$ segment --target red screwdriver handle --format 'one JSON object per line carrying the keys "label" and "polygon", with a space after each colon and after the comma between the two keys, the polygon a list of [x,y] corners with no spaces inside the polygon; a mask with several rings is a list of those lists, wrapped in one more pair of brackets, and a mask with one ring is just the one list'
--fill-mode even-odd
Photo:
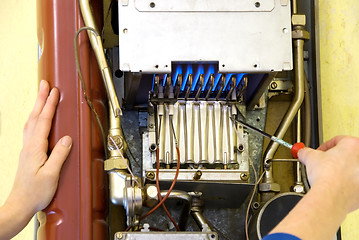
{"label": "red screwdriver handle", "polygon": [[297,142],[299,143],[295,143],[292,147],[291,150],[292,156],[296,159],[298,158],[297,154],[300,149],[305,148],[305,147],[304,143],[300,142]]}

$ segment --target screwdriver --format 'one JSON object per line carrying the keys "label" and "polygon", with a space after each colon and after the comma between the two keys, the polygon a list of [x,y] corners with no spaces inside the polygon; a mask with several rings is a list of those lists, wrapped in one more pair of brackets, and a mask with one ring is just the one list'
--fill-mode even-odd
{"label": "screwdriver", "polygon": [[305,147],[304,143],[300,142],[298,142],[294,144],[293,145],[275,136],[273,136],[259,129],[244,122],[240,120],[237,120],[231,117],[231,120],[240,124],[246,127],[247,128],[252,130],[262,135],[263,136],[268,138],[275,142],[279,143],[281,145],[290,149],[291,149],[291,153],[293,157],[297,159],[298,158],[297,154],[299,150]]}

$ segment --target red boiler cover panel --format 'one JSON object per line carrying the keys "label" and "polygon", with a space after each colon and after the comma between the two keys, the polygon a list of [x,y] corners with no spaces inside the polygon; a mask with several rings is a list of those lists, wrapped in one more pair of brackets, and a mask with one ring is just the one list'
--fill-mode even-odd
{"label": "red boiler cover panel", "polygon": [[[49,141],[49,150],[53,148],[58,139],[65,135],[70,135],[73,139],[72,151],[63,167],[60,177],[58,190],[51,204],[43,211],[38,213],[39,223],[38,240],[87,240],[91,239],[98,240],[107,239],[108,231],[106,220],[107,208],[107,177],[103,168],[104,156],[103,145],[100,131],[96,121],[84,98],[76,69],[74,47],[74,39],[76,31],[84,25],[82,19],[79,6],[77,0],[37,0],[37,9],[38,37],[40,48],[40,57],[38,67],[38,78],[48,80],[51,87],[57,87],[61,95]],[[104,129],[107,129],[107,108],[105,90],[95,57],[92,51],[85,30],[79,37],[79,47],[81,66],[90,97],[104,125]],[[92,3],[98,26],[102,26],[102,1],[93,0]]]}

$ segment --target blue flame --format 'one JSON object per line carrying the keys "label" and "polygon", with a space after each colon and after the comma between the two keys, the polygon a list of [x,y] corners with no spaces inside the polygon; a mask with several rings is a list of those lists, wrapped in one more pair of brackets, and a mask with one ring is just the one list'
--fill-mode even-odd
{"label": "blue flame", "polygon": [[182,66],[178,64],[177,66],[176,64],[176,71],[174,73],[172,77],[173,81],[173,86],[175,86],[178,78],[179,73],[180,74],[182,74]]}
{"label": "blue flame", "polygon": [[[207,84],[210,78],[211,74],[215,74],[215,69],[213,64],[210,64],[208,70],[205,75],[204,80],[204,84],[203,86],[205,87]],[[203,89],[204,92],[204,88]]]}
{"label": "blue flame", "polygon": [[194,91],[197,84],[199,80],[200,75],[203,74],[204,74],[204,69],[202,64],[201,63],[198,67],[196,74],[196,76],[195,74],[193,81],[194,79],[191,89],[191,91]]}
{"label": "blue flame", "polygon": [[212,91],[213,93],[214,91],[217,86],[219,81],[222,76],[222,74],[218,73],[217,74],[216,72],[214,85]]}

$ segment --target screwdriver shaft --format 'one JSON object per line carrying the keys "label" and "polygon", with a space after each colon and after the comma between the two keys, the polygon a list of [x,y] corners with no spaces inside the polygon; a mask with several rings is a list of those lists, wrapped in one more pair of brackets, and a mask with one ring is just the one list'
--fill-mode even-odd
{"label": "screwdriver shaft", "polygon": [[294,146],[293,145],[289,143],[288,143],[281,139],[277,137],[271,135],[263,131],[248,124],[240,120],[237,120],[231,117],[231,120],[237,122],[242,125],[262,135],[263,136],[268,138],[275,142],[279,143],[279,144],[284,146],[290,149]]}

